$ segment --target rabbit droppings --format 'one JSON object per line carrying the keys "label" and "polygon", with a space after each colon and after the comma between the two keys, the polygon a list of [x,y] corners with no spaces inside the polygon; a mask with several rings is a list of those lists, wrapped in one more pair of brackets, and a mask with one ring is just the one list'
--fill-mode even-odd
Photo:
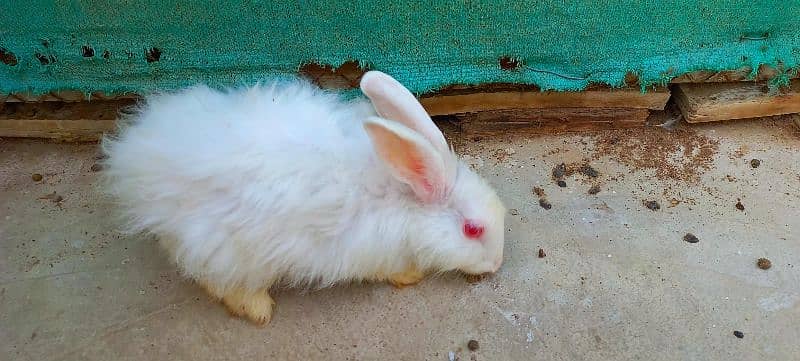
{"label": "rabbit droppings", "polygon": [[271,319],[274,303],[268,292],[272,285],[323,287],[355,280],[387,281],[398,287],[418,283],[426,273],[457,270],[470,274],[494,273],[502,265],[505,208],[491,186],[456,157],[443,135],[414,96],[396,80],[383,73],[371,70],[361,79],[360,88],[369,99],[347,101],[300,78],[221,92],[199,85],[173,93],[151,96],[121,120],[120,133],[104,140],[106,188],[118,200],[131,232],[148,231],[154,234],[185,275],[195,280],[234,314],[262,325]]}

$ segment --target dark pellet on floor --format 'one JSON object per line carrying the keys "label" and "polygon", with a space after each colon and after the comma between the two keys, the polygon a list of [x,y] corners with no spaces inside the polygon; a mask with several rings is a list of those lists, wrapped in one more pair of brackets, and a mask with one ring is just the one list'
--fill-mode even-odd
{"label": "dark pellet on floor", "polygon": [[582,166],[579,171],[582,174],[586,176],[594,178],[598,176],[599,174],[594,168],[587,164]]}
{"label": "dark pellet on floor", "polygon": [[557,179],[564,177],[567,171],[566,164],[562,163],[553,168],[552,175],[552,176]]}

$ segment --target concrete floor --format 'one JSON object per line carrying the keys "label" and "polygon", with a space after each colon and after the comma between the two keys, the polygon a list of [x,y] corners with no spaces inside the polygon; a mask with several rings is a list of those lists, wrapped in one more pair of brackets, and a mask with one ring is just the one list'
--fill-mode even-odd
{"label": "concrete floor", "polygon": [[[277,312],[270,326],[260,329],[232,317],[189,282],[182,280],[151,237],[120,235],[110,201],[96,193],[95,146],[0,139],[0,360],[229,360],[233,359],[360,360],[783,360],[800,359],[800,133],[786,121],[770,120],[660,129],[506,138],[457,137],[459,152],[495,185],[509,208],[505,264],[497,275],[472,285],[457,273],[429,279],[415,287],[399,290],[383,284],[350,285],[304,294],[289,289],[276,292]],[[577,172],[566,177],[563,189],[551,179],[552,168],[564,161],[570,170],[586,161],[601,174],[595,180]],[[552,209],[543,208],[532,187],[540,187]],[[762,270],[755,266],[759,257],[771,259],[772,269]],[[683,241],[687,231],[697,235],[698,244]],[[466,349],[470,338],[480,342],[477,352]],[[643,202],[657,200],[660,210],[649,210]],[[586,193],[594,183],[602,189],[595,196]],[[750,166],[753,157],[762,161],[758,169]],[[43,181],[32,181],[32,173],[43,174]],[[538,258],[540,247],[547,256]]]}

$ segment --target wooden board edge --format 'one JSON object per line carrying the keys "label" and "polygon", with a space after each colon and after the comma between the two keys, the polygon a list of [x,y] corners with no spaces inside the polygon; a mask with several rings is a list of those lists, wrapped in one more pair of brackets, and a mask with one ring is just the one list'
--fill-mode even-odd
{"label": "wooden board edge", "polygon": [[479,112],[456,115],[454,121],[465,136],[514,135],[528,135],[557,134],[577,132],[585,132],[643,127],[647,125],[647,120],[652,111],[647,109],[637,108],[551,108],[547,109],[519,109]]}
{"label": "wooden board edge", "polygon": [[97,141],[102,139],[103,135],[116,130],[116,122],[112,120],[68,119],[0,119],[0,137],[17,138],[39,138],[52,139],[64,141]]}
{"label": "wooden board edge", "polygon": [[769,117],[790,114],[800,113],[800,96],[798,96],[796,101],[798,105],[793,107],[782,107],[768,111],[763,110],[764,107],[757,104],[742,104],[713,107],[691,114],[685,118],[688,123],[702,123],[722,121],[759,118]]}
{"label": "wooden board edge", "polygon": [[437,95],[421,98],[420,102],[431,116],[511,109],[536,109],[574,107],[597,108],[637,108],[655,110],[663,110],[670,97],[670,93],[666,91],[653,91],[645,93],[629,90],[591,90],[579,92],[541,92],[535,91],[525,92],[521,91],[487,92],[452,95]]}
{"label": "wooden board edge", "polygon": [[[703,84],[678,84],[672,87],[673,98],[687,123],[701,123],[730,120],[767,117],[787,114],[800,113],[800,92],[796,91],[800,88],[800,80],[794,79],[787,93],[771,95],[765,92],[761,94],[746,95],[740,99],[734,98],[727,102],[718,100],[715,96],[696,95],[688,90],[694,89],[689,87],[703,87]],[[753,87],[751,83],[732,82],[723,87],[718,94],[724,94],[733,90],[729,85],[734,85],[743,87]],[[708,87],[715,86],[708,83]]]}

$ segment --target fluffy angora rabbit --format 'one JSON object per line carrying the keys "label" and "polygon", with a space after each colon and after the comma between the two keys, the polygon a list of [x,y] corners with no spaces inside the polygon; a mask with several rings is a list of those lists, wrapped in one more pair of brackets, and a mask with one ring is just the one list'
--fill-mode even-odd
{"label": "fluffy angora rabbit", "polygon": [[414,96],[394,78],[373,70],[364,75],[359,87],[370,100],[346,101],[303,80],[280,81],[239,90],[219,91],[202,86],[148,98],[126,119],[118,136],[104,140],[107,179],[111,193],[119,200],[133,231],[152,231],[182,271],[223,302],[232,313],[262,324],[271,319],[274,303],[268,292],[272,285],[323,286],[357,280],[385,280],[397,286],[415,284],[428,272],[458,270],[471,274],[494,272],[502,265],[505,207],[487,183],[458,159],[435,124]]}

